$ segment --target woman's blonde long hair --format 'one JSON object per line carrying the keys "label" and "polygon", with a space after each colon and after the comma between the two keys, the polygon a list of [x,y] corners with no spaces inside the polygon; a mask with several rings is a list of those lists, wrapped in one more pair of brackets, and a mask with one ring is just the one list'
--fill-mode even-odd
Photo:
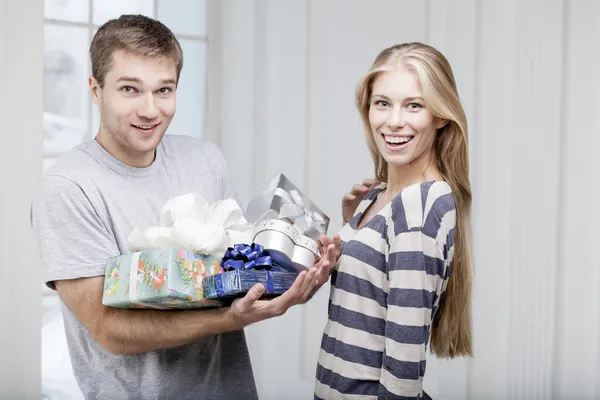
{"label": "woman's blonde long hair", "polygon": [[472,274],[470,235],[470,219],[472,198],[469,177],[468,140],[467,120],[459,98],[453,73],[448,61],[439,51],[432,47],[421,43],[408,43],[393,46],[382,51],[376,58],[371,69],[359,84],[356,94],[356,105],[360,112],[369,149],[374,161],[376,178],[383,182],[388,182],[388,166],[377,148],[369,121],[369,110],[373,84],[379,73],[392,70],[401,65],[407,68],[415,74],[421,85],[424,101],[435,117],[449,121],[444,127],[438,130],[435,144],[437,165],[444,179],[451,187],[455,201],[456,213],[456,226],[453,261],[447,288],[440,301],[440,305],[434,318],[431,330],[431,351],[439,357],[450,358],[457,356],[472,356],[471,308]]}

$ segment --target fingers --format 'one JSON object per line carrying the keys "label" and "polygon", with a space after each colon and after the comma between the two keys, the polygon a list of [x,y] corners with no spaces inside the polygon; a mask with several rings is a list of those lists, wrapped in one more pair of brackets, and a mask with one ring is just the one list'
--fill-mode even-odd
{"label": "fingers", "polygon": [[311,268],[308,272],[304,280],[300,293],[303,302],[305,302],[316,284],[317,284],[317,277],[319,269],[317,268]]}
{"label": "fingers", "polygon": [[381,183],[380,182],[380,181],[376,179],[372,179],[368,178],[363,180],[362,184],[355,184],[352,188],[351,192],[349,193],[352,195],[363,195],[365,194],[375,186]]}
{"label": "fingers", "polygon": [[252,287],[244,297],[243,300],[248,302],[249,306],[250,305],[261,298],[260,297],[264,294],[265,288],[263,284],[261,283],[257,283]]}
{"label": "fingers", "polygon": [[239,299],[238,304],[237,302],[238,308],[241,312],[247,312],[251,310],[253,305],[264,293],[265,289],[263,283],[257,283],[249,290],[243,298]]}
{"label": "fingers", "polygon": [[356,195],[349,193],[348,193],[344,195],[342,201],[344,203],[351,203],[355,201],[357,197],[356,196]]}
{"label": "fingers", "polygon": [[337,262],[338,255],[336,245],[332,243],[333,244],[330,244],[327,250],[327,256],[326,260],[323,264],[324,273],[326,273],[327,277],[329,277]]}
{"label": "fingers", "polygon": [[338,235],[340,234],[337,234],[333,237],[334,251],[335,258],[334,265],[336,261],[337,263],[337,259],[340,257],[342,248],[342,241],[340,236]]}
{"label": "fingers", "polygon": [[283,294],[270,302],[273,309],[273,315],[281,315],[290,307],[297,304],[304,303],[310,299],[316,292],[329,278],[334,268],[341,253],[342,242],[340,236],[337,234],[330,238],[325,235],[320,236],[321,254],[319,260],[315,262],[314,266],[307,271],[302,271],[295,280],[291,287]]}
{"label": "fingers", "polygon": [[303,270],[296,278],[294,282],[291,287],[287,290],[280,296],[273,301],[275,301],[287,304],[289,303],[288,307],[292,305],[295,297],[299,297],[302,292],[302,288],[303,284],[308,272]]}
{"label": "fingers", "polygon": [[337,258],[335,254],[335,246],[333,243],[328,246],[318,267],[314,281],[309,285],[307,289],[303,294],[304,302],[308,301],[320,288],[324,283],[328,281],[332,271],[335,267],[336,262]]}
{"label": "fingers", "polygon": [[353,202],[358,199],[361,198],[376,185],[380,184],[380,181],[376,179],[366,179],[360,184],[354,184],[350,192],[344,195],[343,200],[344,203],[349,203]]}
{"label": "fingers", "polygon": [[[322,284],[322,276],[325,276],[326,280],[337,263],[337,259],[341,256],[342,241],[338,233],[331,239],[325,235],[321,235],[320,240],[320,256],[314,265],[320,269],[318,279]],[[321,270],[324,270],[324,275],[320,274]]]}
{"label": "fingers", "polygon": [[353,186],[351,191],[350,194],[355,196],[355,198],[359,196],[363,196],[370,190],[370,186],[366,186],[361,184],[362,185],[355,185]]}
{"label": "fingers", "polygon": [[370,178],[363,180],[363,181],[362,185],[371,188],[381,183],[380,181],[376,179],[371,179]]}
{"label": "fingers", "polygon": [[326,247],[330,245],[329,244],[333,243],[332,239],[330,238],[326,235],[322,234],[320,237],[320,244],[322,247]]}

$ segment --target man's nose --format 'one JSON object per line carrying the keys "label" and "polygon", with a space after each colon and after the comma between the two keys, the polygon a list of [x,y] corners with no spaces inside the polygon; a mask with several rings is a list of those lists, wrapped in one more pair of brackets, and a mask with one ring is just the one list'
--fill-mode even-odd
{"label": "man's nose", "polygon": [[155,119],[158,115],[158,110],[153,93],[149,93],[143,98],[143,102],[140,106],[138,113],[139,116],[148,119]]}

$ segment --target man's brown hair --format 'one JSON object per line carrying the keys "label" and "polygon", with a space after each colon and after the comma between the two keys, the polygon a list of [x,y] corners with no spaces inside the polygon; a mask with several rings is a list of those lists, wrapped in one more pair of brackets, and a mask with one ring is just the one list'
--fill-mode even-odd
{"label": "man's brown hair", "polygon": [[159,21],[142,15],[123,15],[117,19],[111,19],[99,28],[90,45],[90,53],[92,69],[92,74],[102,89],[104,85],[104,80],[113,63],[113,55],[116,51],[123,50],[138,55],[154,57],[167,57],[175,60],[178,80],[183,66],[183,53],[180,45],[172,31]]}

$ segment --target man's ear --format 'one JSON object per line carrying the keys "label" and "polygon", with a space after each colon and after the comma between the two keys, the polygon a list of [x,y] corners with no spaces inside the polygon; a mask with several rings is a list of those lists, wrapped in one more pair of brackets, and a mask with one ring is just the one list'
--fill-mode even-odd
{"label": "man's ear", "polygon": [[101,94],[101,88],[98,82],[94,76],[90,76],[88,80],[88,82],[93,103],[99,106]]}

